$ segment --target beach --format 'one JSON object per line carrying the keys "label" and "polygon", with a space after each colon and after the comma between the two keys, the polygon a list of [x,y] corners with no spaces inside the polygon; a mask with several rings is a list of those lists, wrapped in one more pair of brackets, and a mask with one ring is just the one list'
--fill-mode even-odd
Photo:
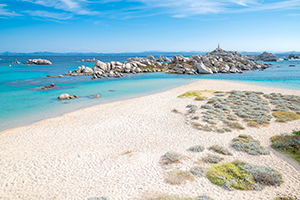
{"label": "beach", "polygon": [[[300,130],[300,121],[296,120],[288,123],[277,123],[273,120],[269,126],[260,128],[248,127],[244,130],[235,130],[226,133],[206,132],[195,128],[186,122],[184,115],[172,112],[175,108],[179,113],[185,113],[187,104],[203,105],[206,101],[196,101],[192,98],[178,98],[179,95],[192,90],[211,90],[226,91],[235,90],[260,91],[267,94],[278,93],[300,96],[300,91],[262,87],[227,81],[209,80],[201,80],[196,82],[160,93],[133,99],[94,106],[36,123],[29,126],[15,128],[0,133],[0,172],[1,176],[0,185],[0,199],[84,199],[105,196],[110,200],[119,199],[144,199],[161,194],[195,197],[205,194],[216,200],[227,199],[237,200],[242,199],[273,199],[279,195],[287,195],[300,196],[300,176],[298,163],[272,150],[270,146],[270,137],[283,133],[290,133],[294,130]],[[215,144],[228,148],[234,156],[226,156],[222,162],[230,162],[236,160],[241,160],[252,164],[269,166],[278,171],[282,174],[284,183],[277,187],[267,187],[260,191],[246,191],[239,190],[229,191],[213,184],[205,177],[200,177],[181,185],[170,185],[164,181],[164,175],[167,169],[159,163],[161,158],[167,151],[175,151],[185,156],[182,162],[169,167],[184,169],[190,168],[196,161],[212,152],[207,148]],[[271,150],[270,155],[253,156],[243,152],[234,150],[230,144],[232,139],[241,134],[248,134],[260,141],[262,145]],[[203,145],[205,150],[199,153],[187,152],[188,148],[195,145]],[[204,168],[209,168],[209,164],[203,164]]]}

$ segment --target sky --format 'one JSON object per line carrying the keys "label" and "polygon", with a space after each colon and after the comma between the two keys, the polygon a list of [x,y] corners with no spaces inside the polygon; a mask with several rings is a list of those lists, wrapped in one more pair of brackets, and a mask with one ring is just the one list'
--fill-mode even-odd
{"label": "sky", "polygon": [[211,51],[216,48],[219,42],[223,49],[228,50],[255,52],[269,51],[274,52],[300,51],[300,0],[123,0],[0,0],[0,53],[6,51],[23,53],[48,51],[61,53],[72,52],[120,53],[125,52],[164,51],[174,52],[185,51]]}

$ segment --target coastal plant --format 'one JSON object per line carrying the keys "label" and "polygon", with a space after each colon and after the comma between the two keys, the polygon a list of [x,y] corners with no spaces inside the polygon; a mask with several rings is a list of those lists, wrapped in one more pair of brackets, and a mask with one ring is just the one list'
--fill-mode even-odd
{"label": "coastal plant", "polygon": [[217,145],[212,145],[214,146],[209,147],[209,149],[215,151],[217,153],[219,153],[225,155],[234,155],[230,152],[229,151],[229,150],[221,146]]}
{"label": "coastal plant", "polygon": [[196,200],[214,200],[214,199],[206,195],[201,195],[197,197]]}
{"label": "coastal plant", "polygon": [[160,163],[164,165],[167,165],[175,163],[179,163],[181,159],[180,153],[179,155],[178,153],[171,151],[167,152],[164,156],[161,157]]}
{"label": "coastal plant", "polygon": [[195,166],[196,167],[192,167],[190,170],[190,172],[194,175],[199,177],[203,177],[204,176],[204,172],[202,168],[199,166]]}
{"label": "coastal plant", "polygon": [[270,151],[266,149],[262,146],[260,146],[260,142],[259,141],[254,139],[253,137],[249,135],[242,134],[232,140],[232,142],[231,146],[235,149],[239,151],[243,151],[246,152],[251,155],[269,155],[270,153]]}
{"label": "coastal plant", "polygon": [[234,161],[234,162],[219,164],[211,168],[207,172],[207,177],[211,182],[224,188],[229,190],[233,189],[246,190],[262,190],[264,186],[278,186],[283,183],[282,176],[279,172],[269,167],[251,164],[239,161]]}
{"label": "coastal plant", "polygon": [[196,152],[200,152],[204,151],[205,148],[204,147],[200,145],[195,145],[197,146],[193,146],[188,149],[189,151]]}
{"label": "coastal plant", "polygon": [[296,197],[288,196],[283,196],[279,197],[277,197],[273,200],[300,200]]}
{"label": "coastal plant", "polygon": [[300,115],[296,113],[287,111],[274,111],[273,114],[273,116],[277,119],[276,122],[284,122],[289,121],[296,120],[300,119]]}
{"label": "coastal plant", "polygon": [[170,171],[165,174],[165,182],[166,182],[173,185],[178,185],[186,183],[186,181],[194,181],[195,178],[193,174],[189,171],[186,171],[175,169],[171,171]]}
{"label": "coastal plant", "polygon": [[211,163],[218,163],[224,159],[222,158],[221,157],[217,155],[210,154],[202,159],[204,162]]}
{"label": "coastal plant", "polygon": [[299,131],[294,131],[292,134],[288,134],[284,133],[285,134],[278,135],[271,137],[271,143],[272,141],[271,147],[278,151],[279,151],[291,157],[300,163],[300,138]]}

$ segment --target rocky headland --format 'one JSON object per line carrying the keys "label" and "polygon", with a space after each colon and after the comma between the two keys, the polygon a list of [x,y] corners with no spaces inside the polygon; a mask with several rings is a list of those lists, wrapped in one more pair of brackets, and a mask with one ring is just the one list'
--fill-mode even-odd
{"label": "rocky headland", "polygon": [[65,74],[73,76],[91,75],[92,79],[114,77],[123,77],[125,73],[148,73],[163,72],[173,74],[186,74],[191,75],[202,74],[225,73],[242,73],[248,70],[264,70],[272,65],[257,61],[280,61],[278,57],[271,53],[264,52],[258,56],[246,55],[236,51],[226,51],[218,47],[215,50],[204,55],[196,55],[188,57],[174,55],[172,59],[160,56],[156,58],[154,56],[150,55],[146,57],[137,57],[129,58],[123,63],[117,61],[103,62],[99,60],[93,59],[82,60],[82,62],[95,62],[93,68],[90,67],[80,66],[75,70]]}

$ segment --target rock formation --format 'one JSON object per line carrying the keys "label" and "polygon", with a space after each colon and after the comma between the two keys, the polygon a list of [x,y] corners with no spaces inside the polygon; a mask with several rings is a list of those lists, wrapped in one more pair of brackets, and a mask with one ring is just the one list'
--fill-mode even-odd
{"label": "rock formation", "polygon": [[43,65],[52,65],[52,64],[49,60],[43,59],[29,59],[28,61],[23,64],[28,64]]}

